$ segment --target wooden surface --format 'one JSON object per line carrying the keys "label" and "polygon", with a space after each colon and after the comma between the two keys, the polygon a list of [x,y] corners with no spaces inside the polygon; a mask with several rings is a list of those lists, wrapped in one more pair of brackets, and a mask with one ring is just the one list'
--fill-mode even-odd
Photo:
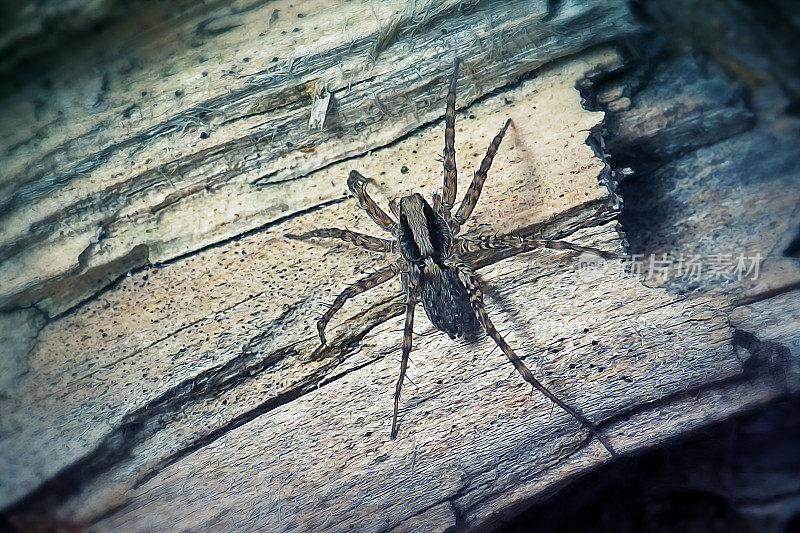
{"label": "wooden surface", "polygon": [[[500,232],[539,233],[620,252],[619,197],[599,143],[605,114],[586,110],[578,89],[623,66],[617,51],[595,45],[637,30],[624,4],[551,5],[470,3],[377,3],[297,8],[277,2],[208,12],[188,11],[173,24],[137,36],[145,45],[104,64],[105,72],[53,72],[53,100],[35,112],[29,91],[7,96],[3,133],[2,277],[4,373],[0,403],[0,506],[8,516],[57,516],[100,530],[438,530],[479,527],[611,459],[577,422],[529,389],[488,338],[451,341],[418,313],[411,367],[401,403],[399,439],[389,440],[392,393],[399,366],[401,328],[399,282],[351,300],[329,328],[330,347],[317,360],[314,320],[342,288],[392,258],[331,242],[297,243],[282,235],[332,225],[381,235],[345,190],[345,176],[353,167],[374,180],[367,188],[380,204],[413,190],[428,195],[440,187],[443,103],[454,50],[466,58],[459,85],[456,147],[462,193],[492,137],[508,117],[514,119],[467,230],[474,235]],[[596,422],[618,450],[629,454],[773,399],[797,388],[796,352],[777,362],[757,349],[762,337],[783,343],[792,326],[764,330],[763,310],[734,305],[735,293],[717,290],[667,291],[611,262],[600,274],[580,271],[574,254],[539,250],[507,259],[489,254],[473,257],[485,282],[489,314],[510,343],[552,391]],[[332,98],[322,129],[308,128],[321,80]],[[746,287],[753,307],[775,285]],[[188,50],[175,44],[186,34],[196,39]],[[112,26],[106,38],[127,34],[124,26]],[[794,270],[784,271],[783,283],[795,283]],[[758,343],[735,342],[750,331]]]}
{"label": "wooden surface", "polygon": [[[52,89],[44,97],[23,91],[7,96],[3,144],[6,148],[5,169],[0,186],[0,212],[6,222],[0,227],[0,308],[34,304],[51,317],[66,311],[130,269],[162,262],[342,197],[340,181],[297,195],[300,176],[389,143],[442,115],[446,81],[456,50],[463,52],[465,77],[459,91],[461,106],[496,88],[507,85],[546,62],[632,31],[633,27],[623,3],[564,6],[544,25],[547,3],[513,2],[501,8],[484,3],[439,2],[420,4],[409,21],[404,1],[369,4],[322,2],[301,9],[283,1],[240,12],[220,35],[207,29],[226,20],[221,8],[202,15],[191,11],[174,23],[134,35],[113,35],[73,54],[69,62],[50,74]],[[334,95],[330,116],[322,130],[309,130],[310,108],[320,82]],[[380,55],[373,46],[389,32],[394,36]],[[400,40],[400,36],[424,30],[413,39]],[[109,52],[108,40],[120,48]],[[107,56],[101,72],[95,66]]]}

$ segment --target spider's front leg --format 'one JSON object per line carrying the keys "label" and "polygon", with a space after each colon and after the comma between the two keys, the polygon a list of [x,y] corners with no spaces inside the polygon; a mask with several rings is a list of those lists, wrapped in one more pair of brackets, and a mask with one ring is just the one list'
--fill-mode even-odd
{"label": "spider's front leg", "polygon": [[444,167],[444,179],[442,197],[442,206],[446,211],[448,215],[454,204],[457,190],[457,173],[455,147],[455,94],[457,82],[459,66],[459,59],[456,58],[447,98],[445,120],[445,141],[443,165]]}
{"label": "spider's front leg", "polygon": [[400,396],[412,345],[414,312],[417,300],[418,274],[413,267],[408,274],[405,290],[406,294],[406,314],[402,347],[402,354],[400,374],[396,386],[394,400],[394,408],[392,421],[391,438],[395,439],[397,435],[397,421]]}
{"label": "spider's front leg", "polygon": [[512,120],[509,118],[490,144],[478,170],[475,174],[472,182],[454,217],[455,223],[460,227],[468,219],[476,205],[481,194],[483,185],[485,181],[494,158],[499,148],[501,142]]}
{"label": "spider's front leg", "polygon": [[401,271],[400,267],[397,263],[393,263],[348,286],[343,292],[338,295],[331,306],[317,322],[317,327],[321,343],[314,353],[315,354],[326,345],[326,339],[324,330],[331,319],[343,306],[346,301],[356,295],[371,289],[393,278]]}
{"label": "spider's front leg", "polygon": [[372,251],[383,252],[392,252],[395,248],[395,241],[388,240],[363,234],[345,229],[333,228],[322,228],[315,229],[299,235],[288,233],[283,236],[297,240],[305,240],[316,237],[321,238],[337,238],[355,245]]}
{"label": "spider's front leg", "polygon": [[457,271],[460,279],[467,291],[470,304],[480,324],[508,358],[522,377],[535,388],[577,420],[593,434],[614,458],[619,456],[610,444],[599,432],[593,423],[558,398],[536,379],[527,367],[499,333],[486,313],[482,293],[476,276],[469,266],[462,262],[455,260],[453,264]]}
{"label": "spider's front leg", "polygon": [[358,198],[360,206],[365,210],[375,223],[385,230],[395,235],[397,232],[397,223],[382,210],[369,195],[366,191],[365,187],[367,179],[356,170],[352,170],[349,175],[347,182],[348,187],[354,195]]}

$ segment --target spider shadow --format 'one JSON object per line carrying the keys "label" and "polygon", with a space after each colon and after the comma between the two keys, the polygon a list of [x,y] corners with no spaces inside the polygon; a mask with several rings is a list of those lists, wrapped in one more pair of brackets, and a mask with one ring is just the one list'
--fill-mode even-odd
{"label": "spider shadow", "polygon": [[[505,326],[510,324],[515,331],[527,331],[530,326],[529,322],[520,319],[519,314],[516,310],[517,306],[492,285],[485,280],[478,274],[477,276],[481,286],[484,296],[488,296],[494,305],[498,308],[499,313],[494,313],[502,315],[502,322]],[[467,337],[466,333],[464,337],[467,342],[473,343],[479,340],[482,329],[475,319],[473,328]],[[505,337],[506,333],[500,332]],[[522,355],[523,359],[526,356]]]}

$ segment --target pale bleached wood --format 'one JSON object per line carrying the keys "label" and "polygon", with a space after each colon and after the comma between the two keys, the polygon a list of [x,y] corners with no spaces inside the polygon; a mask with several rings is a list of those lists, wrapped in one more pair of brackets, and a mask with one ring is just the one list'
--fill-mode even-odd
{"label": "pale bleached wood", "polygon": [[[223,430],[238,417],[254,417],[260,405],[286,401],[283,397],[314,386],[329,373],[338,374],[337,361],[347,353],[318,362],[303,363],[316,345],[314,319],[346,284],[388,261],[388,257],[332,243],[298,243],[282,236],[312,226],[338,225],[380,234],[351,198],[164,267],[140,272],[89,303],[44,328],[28,361],[30,370],[11,392],[4,406],[4,421],[16,437],[2,443],[3,456],[8,463],[5,490],[12,494],[37,485],[66,466],[94,457],[107,438],[116,454],[127,455],[127,444],[148,449],[121,463],[128,484],[137,481],[152,467],[179,455],[195,441]],[[489,141],[509,115],[517,124],[496,160],[472,227],[489,233],[528,226],[585,203],[584,217],[568,218],[564,230],[605,219],[615,199],[596,179],[606,168],[585,143],[587,132],[598,124],[603,115],[582,110],[574,83],[588,72],[617,65],[617,55],[606,51],[544,70],[541,81],[534,79],[514,90],[493,97],[459,115],[457,143],[463,177],[478,164]],[[351,167],[377,179],[372,193],[381,202],[412,189],[430,194],[440,186],[441,165],[434,157],[443,144],[441,124],[435,124],[379,152],[321,170],[302,182],[287,182],[282,196],[312,194],[315,188],[336,186],[344,191],[344,178]],[[250,368],[267,373],[270,385],[260,384],[248,402],[236,397],[245,389],[234,389],[211,426],[196,428],[196,417],[207,417],[205,402],[217,397],[225,379],[245,380]],[[356,315],[369,302],[381,301],[399,290],[396,283],[354,300],[332,324],[330,337],[338,347],[337,336],[358,337],[358,321],[343,333],[336,329],[343,319]],[[126,422],[145,425],[135,440],[120,437]],[[168,419],[186,420],[161,428],[157,409],[166,409]],[[66,448],[58,455],[48,452],[55,443]],[[514,202],[514,211],[508,212],[506,201]],[[94,496],[85,501],[105,502]],[[381,323],[379,316],[367,323]]]}
{"label": "pale bleached wood", "polygon": [[[2,407],[2,431],[13,438],[0,441],[3,501],[25,498],[17,510],[56,514],[92,523],[99,530],[249,529],[278,530],[432,530],[473,527],[608,460],[606,452],[575,421],[533,394],[488,340],[454,342],[432,329],[420,310],[410,378],[402,400],[400,440],[388,440],[392,390],[398,367],[400,328],[395,284],[355,299],[331,325],[331,348],[322,360],[308,360],[316,345],[312,320],[342,287],[390,258],[332,243],[296,243],[282,236],[312,226],[338,225],[378,234],[345,193],[344,176],[352,167],[375,179],[369,189],[380,202],[415,189],[428,195],[441,184],[441,123],[435,123],[371,153],[345,161],[338,141],[301,164],[333,163],[296,180],[290,179],[316,167],[292,168],[298,153],[279,162],[268,192],[252,194],[252,183],[145,193],[142,204],[155,208],[142,219],[149,260],[158,261],[247,230],[258,216],[275,224],[157,267],[140,270],[48,324],[38,336],[24,376],[10,389]],[[684,300],[626,275],[613,264],[599,278],[582,278],[571,255],[544,250],[504,260],[482,256],[480,273],[495,289],[488,293],[489,313],[529,365],[555,392],[598,422],[618,449],[630,453],[764,402],[797,386],[794,374],[775,381],[768,363],[761,372],[746,371],[733,347],[727,297],[701,296]],[[478,102],[459,114],[457,140],[461,192],[490,140],[507,116],[515,119],[469,229],[474,232],[538,231],[541,221],[553,222],[546,233],[620,252],[620,235],[612,221],[619,200],[597,181],[609,172],[585,141],[601,124],[602,114],[583,110],[575,84],[619,66],[617,55],[601,49],[537,70],[537,77]],[[397,50],[378,53],[374,78],[386,83],[421,60],[432,94],[442,95],[449,62],[410,54],[400,38]],[[483,59],[508,53],[491,82],[500,85],[540,63],[500,41]],[[410,123],[388,115],[373,147],[394,140]],[[192,152],[192,172],[218,171],[220,152]],[[53,313],[86,296],[87,286],[39,303]],[[138,250],[130,264],[111,252],[100,263],[124,269],[142,259],[145,250],[126,243],[116,251]],[[563,4],[556,20],[579,20],[584,6]],[[443,113],[433,97],[425,102],[423,123]],[[210,232],[197,225],[195,214],[216,211]],[[396,73],[384,54],[408,53]],[[217,126],[230,134],[250,118],[239,108],[240,122]],[[485,89],[466,86],[458,98],[470,101]],[[94,221],[79,218],[79,225],[91,242]],[[352,104],[369,116],[364,90]],[[239,201],[253,208],[240,219],[224,217],[240,211]],[[120,182],[131,186],[139,174],[126,172]],[[551,26],[535,26],[559,41]],[[470,84],[489,75],[471,72]],[[444,2],[442,16],[456,16]],[[274,202],[268,214],[258,202]],[[137,221],[133,207],[124,223]],[[625,20],[625,11],[604,14]]]}
{"label": "pale bleached wood", "polygon": [[800,359],[800,304],[800,292],[796,289],[773,295],[765,294],[765,298],[739,305],[731,313],[731,324],[736,328],[752,336],[742,340],[743,346],[750,342],[767,343],[761,357],[775,357],[776,363],[785,365],[787,370],[794,372],[800,371],[797,364]]}
{"label": "pale bleached wood", "polygon": [[[17,413],[37,421],[31,428],[55,424],[53,436],[29,435],[24,441],[28,456],[48,467],[44,453],[52,443],[69,442],[75,453],[57,458],[80,473],[97,464],[104,434],[117,456],[64,500],[56,500],[60,514],[87,520],[106,515],[96,527],[141,530],[182,527],[209,529],[237,526],[304,530],[351,526],[374,531],[417,524],[473,524],[608,458],[574,421],[529,391],[519,377],[485,339],[477,344],[450,341],[419,318],[411,379],[403,398],[401,439],[388,441],[391,388],[396,377],[400,319],[373,318],[370,331],[358,332],[366,304],[388,301],[397,285],[352,302],[332,328],[332,340],[362,339],[346,351],[323,361],[303,362],[314,347],[313,314],[350,279],[387,259],[336,244],[305,245],[283,239],[283,232],[344,221],[353,229],[373,231],[350,199],[167,266],[139,274],[45,329],[30,384],[56,378],[63,393],[42,395],[23,386]],[[769,397],[774,389],[752,385],[754,392],[735,401],[688,406],[681,392],[742,376],[721,302],[711,298],[682,301],[658,289],[647,288],[612,265],[601,279],[583,281],[568,255],[544,250],[485,266],[479,273],[494,287],[489,308],[509,340],[553,390],[597,421],[609,419],[604,429],[623,452],[654,443]],[[602,116],[581,109],[575,81],[600,63],[613,64],[613,55],[602,53],[553,66],[520,87],[473,106],[459,117],[460,168],[474,167],[495,130],[484,123],[510,115],[517,126],[499,157],[475,217],[478,232],[522,228],[587,202],[613,205],[613,197],[596,181],[606,168],[583,141]],[[380,201],[412,188],[427,193],[439,186],[440,167],[432,159],[409,154],[433,153],[441,143],[440,124],[381,151],[314,176],[321,181],[343,176],[348,166],[379,178],[382,167],[391,170],[373,189]],[[78,379],[59,374],[47,359],[47,348],[100,319],[133,336],[113,343],[100,372],[89,368],[99,357],[87,349],[103,334],[72,349],[85,369]],[[575,241],[620,249],[613,222],[570,235]],[[161,296],[166,288],[182,297],[169,302]],[[404,175],[394,164],[398,157],[410,170]],[[76,420],[63,416],[79,404]],[[582,222],[603,221],[602,211]],[[133,448],[118,445],[125,434]],[[108,419],[108,407],[121,414]],[[141,407],[123,405],[128,397]]]}
{"label": "pale bleached wood", "polygon": [[[462,106],[552,60],[636,30],[625,2],[566,3],[551,13],[548,1],[511,3],[438,1],[412,3],[397,1],[363,4],[322,1],[301,4],[281,1],[206,11],[201,7],[180,12],[175,19],[144,31],[133,22],[91,48],[74,50],[65,66],[48,74],[54,89],[46,106],[34,107],[41,86],[34,83],[8,97],[0,140],[7,156],[0,184],[0,309],[35,304],[51,316],[64,312],[131,269],[166,261],[285,217],[342,198],[339,186],[318,187],[313,194],[285,194],[286,183],[310,172],[384,145],[442,116],[446,81],[456,54],[465,57],[458,102]],[[317,84],[324,83],[333,98],[324,129],[307,127]],[[116,49],[119,58],[97,64],[96,57],[113,57]]]}
{"label": "pale bleached wood", "polygon": [[[262,530],[386,530],[451,499],[471,524],[524,495],[540,491],[609,458],[596,441],[585,446],[586,431],[530,390],[508,364],[486,339],[477,344],[453,343],[421,320],[410,375],[415,384],[404,393],[399,440],[388,440],[392,384],[396,378],[400,317],[372,331],[360,344],[356,358],[388,351],[388,356],[351,372],[237,429],[164,470],[135,490],[125,506],[98,527],[134,530],[160,529],[165,524],[201,529],[215,529],[230,524]],[[599,421],[625,408],[655,402],[654,408],[629,420],[625,415],[605,431],[622,451],[671,436],[722,414],[707,408],[678,408],[662,398],[740,374],[739,361],[732,355],[726,315],[713,309],[713,301],[677,301],[666,293],[641,287],[638,280],[615,275],[600,282],[582,284],[567,258],[543,254],[536,263],[523,256],[498,263],[480,272],[500,293],[489,309],[531,366],[563,397]],[[359,398],[375,398],[367,404],[353,401]],[[171,504],[180,497],[181,507]]]}

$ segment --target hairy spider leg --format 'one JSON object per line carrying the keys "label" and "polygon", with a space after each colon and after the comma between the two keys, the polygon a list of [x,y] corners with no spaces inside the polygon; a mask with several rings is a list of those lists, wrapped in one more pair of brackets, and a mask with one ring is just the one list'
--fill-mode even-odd
{"label": "hairy spider leg", "polygon": [[412,271],[408,277],[408,281],[406,289],[406,314],[402,347],[402,355],[400,372],[396,386],[394,398],[394,407],[391,434],[391,438],[395,439],[397,435],[397,423],[400,395],[408,363],[410,353],[412,348],[413,326],[414,314],[417,301],[417,277]]}
{"label": "hairy spider leg", "polygon": [[358,199],[361,208],[363,208],[375,223],[385,230],[393,234],[397,233],[397,223],[390,218],[372,199],[365,190],[366,178],[355,170],[351,170],[347,182],[348,187],[351,191]]}
{"label": "hairy spider leg", "polygon": [[346,229],[332,228],[322,228],[309,231],[299,235],[288,233],[283,236],[297,240],[304,240],[315,237],[320,238],[337,238],[365,249],[380,252],[392,252],[395,248],[395,241],[388,240],[363,234]]}
{"label": "hairy spider leg", "polygon": [[502,251],[512,251],[516,254],[539,248],[546,248],[558,250],[569,250],[594,254],[606,259],[626,259],[625,255],[608,252],[591,247],[574,244],[566,241],[541,239],[529,237],[520,237],[512,235],[504,235],[500,236],[484,236],[476,239],[462,240],[461,245],[462,249],[467,252],[479,250],[498,249]]}
{"label": "hairy spider leg", "polygon": [[394,198],[389,201],[390,212],[391,211],[399,221],[400,218],[400,214],[398,200],[397,198]]}
{"label": "hairy spider leg", "polygon": [[338,295],[331,306],[317,322],[317,327],[321,343],[320,350],[326,343],[326,339],[324,331],[331,318],[341,309],[346,301],[356,295],[371,289],[395,277],[402,270],[397,263],[393,263],[376,271],[368,276],[357,281],[348,287]]}
{"label": "hairy spider leg", "polygon": [[455,232],[453,231],[455,224],[452,218],[450,210],[445,208],[441,197],[438,193],[433,193],[432,198],[432,207],[434,211],[440,215],[447,225],[447,226],[450,231],[451,235],[455,235]]}
{"label": "hairy spider leg", "polygon": [[444,169],[444,177],[442,197],[443,205],[444,209],[449,213],[453,206],[456,198],[457,186],[457,172],[455,146],[455,111],[456,89],[459,66],[459,60],[457,57],[454,62],[454,68],[449,87],[446,106],[445,123],[445,142],[443,163]]}
{"label": "hairy spider leg", "polygon": [[508,118],[498,134],[493,138],[481,163],[479,169],[475,174],[473,180],[468,189],[454,217],[456,233],[459,228],[470,216],[477,203],[481,193],[483,185],[486,179],[493,160],[499,148],[501,142],[508,128],[512,121]]}
{"label": "hairy spider leg", "polygon": [[476,275],[466,264],[455,260],[453,263],[467,291],[470,303],[480,324],[500,348],[512,363],[518,372],[526,381],[586,427],[608,451],[614,458],[619,456],[610,444],[599,432],[592,422],[558,398],[536,379],[527,367],[519,358],[496,329],[485,310],[482,293]]}

